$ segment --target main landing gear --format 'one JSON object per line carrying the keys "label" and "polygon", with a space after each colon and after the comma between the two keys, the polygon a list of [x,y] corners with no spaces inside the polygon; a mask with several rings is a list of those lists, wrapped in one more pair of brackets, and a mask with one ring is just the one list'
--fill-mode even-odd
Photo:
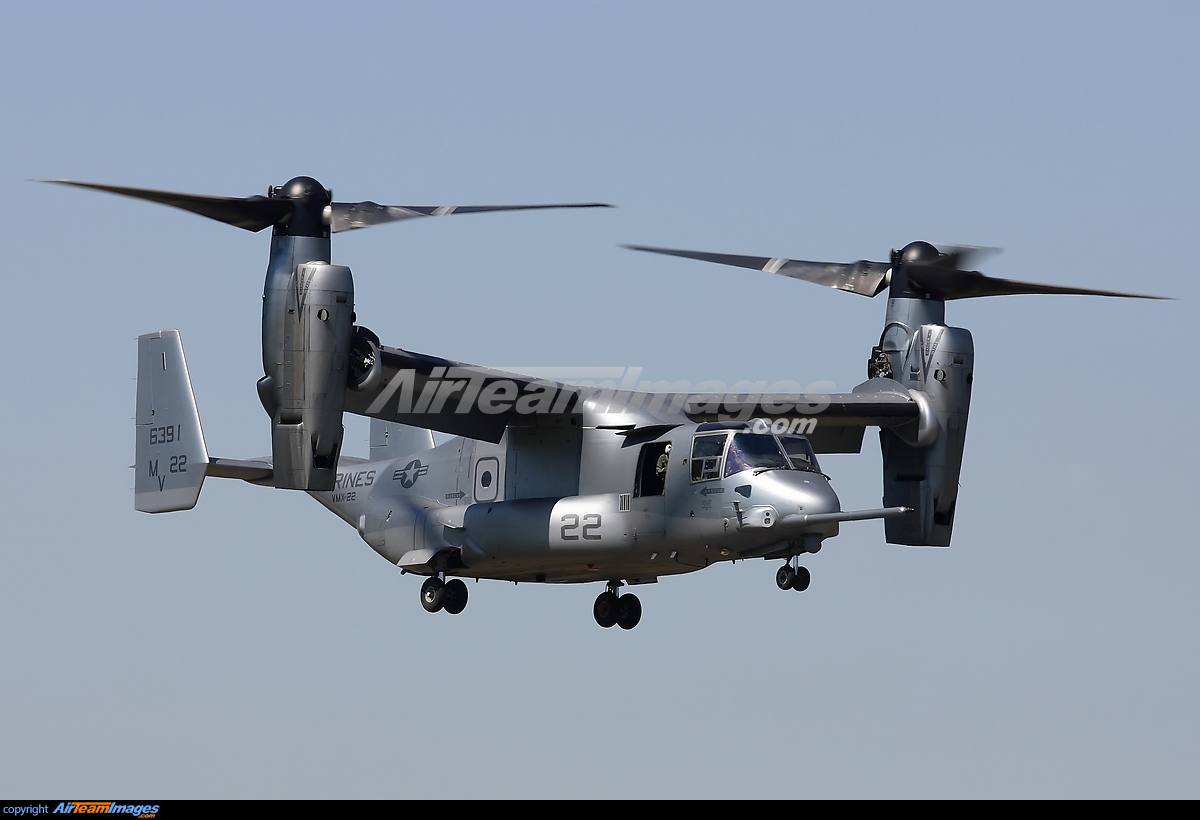
{"label": "main landing gear", "polygon": [[594,604],[593,613],[596,621],[601,627],[610,628],[615,625],[627,630],[634,628],[640,621],[642,610],[640,600],[633,594],[618,595],[618,591],[621,584],[617,581],[608,581],[607,590],[599,595]]}
{"label": "main landing gear", "polygon": [[451,614],[460,614],[467,604],[468,596],[467,587],[463,581],[456,578],[446,582],[442,581],[439,577],[435,576],[427,579],[421,587],[421,602],[424,609],[429,612],[436,612],[443,609]]}
{"label": "main landing gear", "polygon": [[776,584],[782,590],[792,589],[801,592],[805,591],[809,587],[811,580],[811,575],[808,569],[798,565],[797,558],[793,557],[788,563],[779,568],[776,574]]}

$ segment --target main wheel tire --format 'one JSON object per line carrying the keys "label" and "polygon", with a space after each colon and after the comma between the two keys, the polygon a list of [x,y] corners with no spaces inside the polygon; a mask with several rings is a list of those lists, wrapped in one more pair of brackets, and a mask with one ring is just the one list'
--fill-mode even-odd
{"label": "main wheel tire", "polygon": [[802,566],[797,568],[792,585],[792,589],[801,592],[805,591],[809,586],[811,582],[811,575],[808,569]]}
{"label": "main wheel tire", "polygon": [[424,609],[429,612],[436,612],[444,607],[446,600],[446,585],[439,578],[431,577],[424,582],[421,588],[421,602]]}
{"label": "main wheel tire", "polygon": [[444,592],[445,598],[443,605],[445,611],[453,615],[457,615],[463,611],[467,603],[468,597],[468,592],[466,584],[460,579],[453,579],[446,583]]}
{"label": "main wheel tire", "polygon": [[628,594],[618,597],[618,610],[617,623],[623,629],[628,630],[634,628],[639,623],[642,613],[642,606],[636,595]]}
{"label": "main wheel tire", "polygon": [[596,621],[602,628],[610,628],[616,624],[619,616],[619,600],[617,596],[608,590],[598,596],[594,604],[593,613]]}
{"label": "main wheel tire", "polygon": [[782,590],[786,590],[792,588],[796,577],[796,574],[790,565],[785,564],[776,572],[776,582],[778,587]]}

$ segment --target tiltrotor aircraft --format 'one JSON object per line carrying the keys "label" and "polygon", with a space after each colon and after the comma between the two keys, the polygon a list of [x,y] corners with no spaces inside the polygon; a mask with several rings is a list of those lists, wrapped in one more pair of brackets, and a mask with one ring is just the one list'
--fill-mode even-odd
{"label": "tiltrotor aircraft", "polygon": [[[844,522],[883,518],[887,543],[947,547],[951,542],[973,377],[971,333],[945,324],[945,302],[968,297],[1038,293],[1160,297],[1015,282],[961,269],[981,249],[912,242],[885,261],[830,264],[630,246],[642,250],[762,270],[868,296],[889,292],[883,331],[868,360],[868,379],[846,394],[703,394],[598,390],[503,372],[381,345],[375,333],[355,324],[353,283],[350,268],[332,264],[330,234],[413,217],[527,208],[594,207],[587,205],[408,208],[337,202],[317,180],[300,176],[262,197],[224,198],[52,180],[171,205],[252,231],[273,228],[263,299],[261,402],[271,420],[272,456],[247,460],[209,457],[178,332],[167,329],[138,337],[135,509],[152,513],[192,509],[207,476],[306,491],[356,530],[373,549],[404,572],[426,576],[420,595],[425,610],[461,613],[468,599],[464,578],[553,583],[605,583],[592,611],[600,626],[632,629],[641,620],[641,601],[620,589],[731,560],[761,558],[782,562],[775,578],[779,589],[804,591],[811,581],[800,557],[818,551]],[[878,427],[883,457],[883,507],[844,512],[816,455],[860,452],[866,427]],[[342,415],[346,412],[372,417],[370,460],[342,456]],[[436,447],[431,430],[455,437]]]}

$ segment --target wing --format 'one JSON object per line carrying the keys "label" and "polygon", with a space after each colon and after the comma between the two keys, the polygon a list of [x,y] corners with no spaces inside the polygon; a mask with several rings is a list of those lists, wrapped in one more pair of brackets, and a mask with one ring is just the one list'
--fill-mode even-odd
{"label": "wing", "polygon": [[583,424],[619,431],[633,442],[655,437],[681,423],[762,418],[777,422],[784,419],[790,429],[806,434],[817,453],[859,453],[866,426],[903,429],[921,422],[922,408],[905,387],[890,379],[873,379],[855,388],[853,393],[767,394],[742,400],[722,394],[630,393],[570,385],[384,346],[380,351],[383,374],[379,385],[370,391],[348,391],[345,412],[497,444],[508,426],[571,426]]}
{"label": "wing", "polygon": [[760,418],[787,424],[788,429],[806,434],[816,453],[860,453],[865,427],[898,428],[919,424],[922,407],[900,383],[890,379],[873,379],[860,385],[851,393],[765,394],[741,400],[720,394],[690,394],[684,405],[684,413],[694,422],[742,420]]}
{"label": "wing", "polygon": [[455,435],[497,443],[509,425],[569,424],[579,408],[581,389],[573,386],[383,346],[380,351],[383,373],[379,386],[369,391],[347,391],[345,412]]}

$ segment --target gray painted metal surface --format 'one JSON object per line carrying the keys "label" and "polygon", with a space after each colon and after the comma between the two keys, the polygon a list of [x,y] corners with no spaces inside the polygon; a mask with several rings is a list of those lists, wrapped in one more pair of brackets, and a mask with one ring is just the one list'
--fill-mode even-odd
{"label": "gray painted metal surface", "polygon": [[276,488],[319,490],[332,489],[342,442],[342,416],[349,377],[349,363],[353,308],[353,284],[349,268],[319,263],[299,264],[290,278],[286,299],[282,301],[283,346],[279,354],[282,363],[276,366],[275,397],[272,433]]}
{"label": "gray painted metal surface", "polygon": [[179,332],[174,329],[138,336],[138,374],[135,419],[135,509],[146,513],[190,509],[196,504],[205,475],[208,459]]}
{"label": "gray painted metal surface", "polygon": [[[836,496],[822,473],[792,469],[779,448],[774,468],[719,468],[713,477],[695,478],[689,458],[695,436],[721,440],[723,448],[732,448],[739,433],[776,442],[763,425],[734,422],[715,432],[681,414],[679,424],[655,427],[639,438],[636,427],[596,425],[613,420],[612,415],[585,404],[584,411],[565,422],[551,414],[543,423],[509,427],[497,443],[459,438],[399,455],[403,442],[430,443],[422,435],[380,422],[376,427],[376,441],[396,430],[396,441],[377,446],[387,457],[369,460],[341,458],[331,490],[310,492],[319,502],[356,528],[363,540],[392,563],[415,573],[548,582],[626,581],[644,583],[663,575],[684,573],[751,554],[786,556],[814,550],[842,521],[901,514],[899,510],[842,513]],[[193,507],[205,474],[262,483],[271,478],[272,460],[208,459],[177,333],[166,331],[139,339],[139,446],[146,444],[144,396],[165,395],[154,411],[185,431],[199,468],[190,480],[158,489],[141,480],[137,508],[155,512]],[[160,336],[170,344],[168,371],[161,369]],[[654,470],[654,487],[638,479]],[[733,453],[722,449],[721,464]],[[141,448],[139,464],[150,456]],[[647,467],[646,451],[655,457]]]}
{"label": "gray painted metal surface", "polygon": [[436,445],[431,430],[372,419],[370,425],[369,442],[371,461],[392,460],[401,456],[430,450]]}
{"label": "gray painted metal surface", "polygon": [[[632,629],[641,617],[640,601],[616,594],[622,584],[643,584],[724,561],[752,558],[783,560],[776,582],[782,588],[806,589],[810,576],[797,559],[820,548],[846,522],[883,518],[889,543],[947,547],[951,540],[973,379],[974,353],[970,332],[944,323],[947,300],[1021,293],[1156,297],[998,279],[961,268],[990,249],[911,243],[884,262],[827,263],[631,246],[635,249],[780,274],[870,297],[889,291],[884,326],[868,361],[868,379],[848,394],[642,392],[588,389],[383,346],[369,329],[354,326],[354,288],[350,269],[331,264],[330,233],[421,216],[586,205],[445,207],[405,207],[336,202],[314,178],[297,177],[263,197],[214,197],[55,180],[178,207],[252,231],[273,227],[263,299],[261,401],[272,421],[272,456],[242,460],[208,457],[178,331],[162,331],[138,337],[135,508],[150,513],[194,507],[207,475],[306,491],[357,531],[371,548],[403,571],[429,576],[421,592],[425,609],[458,612],[466,603],[465,587],[448,576],[559,583],[607,582],[593,610],[598,624]],[[883,457],[883,508],[846,512],[816,461],[816,453],[859,452],[866,427],[878,427]],[[372,417],[371,460],[342,457],[342,415],[346,412]],[[430,430],[455,436],[436,447]]]}

